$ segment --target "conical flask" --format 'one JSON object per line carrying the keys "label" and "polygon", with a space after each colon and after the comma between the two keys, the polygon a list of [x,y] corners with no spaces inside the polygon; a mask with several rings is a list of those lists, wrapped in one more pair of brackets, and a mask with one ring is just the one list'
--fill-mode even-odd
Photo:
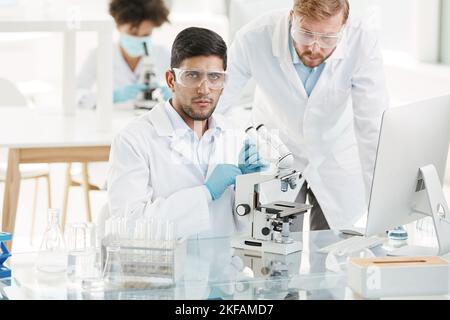
{"label": "conical flask", "polygon": [[106,260],[103,272],[103,279],[106,286],[110,288],[117,288],[121,286],[123,281],[123,273],[121,260],[120,255],[120,247],[111,246],[106,248]]}
{"label": "conical flask", "polygon": [[57,209],[48,209],[48,218],[46,230],[43,236],[36,263],[37,270],[43,272],[52,273],[65,272],[67,267],[67,253],[64,240],[59,223],[60,215],[60,211]]}

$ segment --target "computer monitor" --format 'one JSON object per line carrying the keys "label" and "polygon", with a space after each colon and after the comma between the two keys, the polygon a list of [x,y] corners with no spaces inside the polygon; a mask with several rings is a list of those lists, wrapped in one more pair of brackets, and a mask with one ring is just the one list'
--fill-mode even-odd
{"label": "computer monitor", "polygon": [[[375,235],[435,213],[440,213],[440,218],[447,219],[450,223],[450,214],[442,190],[450,139],[450,96],[441,96],[399,107],[391,108],[384,112],[382,122],[370,197],[369,202],[366,229],[366,236]],[[438,239],[441,250],[449,251],[446,247],[450,246],[450,235],[438,235]],[[433,211],[430,207],[429,192],[434,198]],[[427,185],[425,187],[423,174],[425,175]],[[435,208],[435,204],[440,204],[439,208]],[[423,173],[420,168],[425,168]]]}

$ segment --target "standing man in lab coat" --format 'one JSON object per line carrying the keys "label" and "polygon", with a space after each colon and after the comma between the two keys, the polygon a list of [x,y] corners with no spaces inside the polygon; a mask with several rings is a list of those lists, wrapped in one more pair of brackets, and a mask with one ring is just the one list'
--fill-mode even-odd
{"label": "standing man in lab coat", "polygon": [[213,114],[225,83],[227,63],[227,47],[222,38],[214,32],[203,28],[187,28],[177,35],[172,47],[171,68],[166,73],[166,81],[173,94],[172,99],[158,105],[123,129],[113,141],[110,156],[110,168],[108,176],[108,196],[109,208],[112,215],[126,215],[130,231],[136,219],[143,218],[171,219],[177,224],[176,231],[178,237],[212,237],[229,236],[245,227],[245,223],[240,221],[234,213],[234,186],[236,175],[258,171],[267,167],[254,148],[249,148],[245,141],[243,131],[235,129],[227,119],[221,115]]}
{"label": "standing man in lab coat", "polygon": [[[229,80],[217,111],[226,112],[233,105],[241,90],[252,77],[257,82],[252,115],[254,123],[264,123],[269,130],[277,130],[281,138],[295,155],[297,168],[302,171],[306,182],[298,193],[297,201],[302,202],[308,194],[309,202],[315,206],[311,211],[310,228],[315,230],[332,228],[336,229],[353,225],[367,210],[367,201],[370,190],[382,113],[388,106],[388,98],[384,79],[382,58],[378,40],[373,30],[362,22],[349,17],[349,4],[347,0],[294,0],[293,10],[274,12],[249,23],[238,32],[230,49]],[[302,228],[299,220],[296,229]]]}
{"label": "standing man in lab coat", "polygon": [[[113,55],[113,103],[128,105],[130,101],[134,101],[140,91],[145,90],[145,85],[139,82],[142,65],[142,57],[145,53],[143,44],[145,43],[155,68],[156,80],[162,84],[164,80],[164,75],[169,65],[170,55],[167,49],[152,42],[152,34],[154,30],[168,21],[169,10],[165,5],[164,0],[111,0],[109,7],[109,13],[114,19],[120,36],[119,43],[114,44]],[[89,54],[82,66],[77,78],[77,99],[79,107],[86,108],[94,108],[96,104],[96,97],[94,85],[96,80],[96,58],[97,52],[95,48]],[[160,87],[165,99],[170,97],[170,90],[165,86]]]}

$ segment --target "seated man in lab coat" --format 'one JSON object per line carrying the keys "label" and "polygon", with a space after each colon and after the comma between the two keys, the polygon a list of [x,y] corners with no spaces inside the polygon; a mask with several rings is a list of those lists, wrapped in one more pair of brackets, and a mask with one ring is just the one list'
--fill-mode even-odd
{"label": "seated man in lab coat", "polygon": [[255,150],[245,143],[244,132],[235,129],[224,116],[213,114],[226,81],[227,47],[222,38],[214,32],[203,28],[188,28],[179,33],[173,44],[171,59],[171,69],[166,72],[166,81],[173,94],[172,99],[158,105],[150,111],[128,125],[114,139],[110,155],[110,169],[108,175],[108,198],[110,213],[127,217],[128,229],[132,231],[135,220],[143,217],[173,220],[176,225],[177,237],[215,237],[228,236],[245,228],[245,224],[233,213],[234,201],[234,187],[236,175],[258,171],[267,166]]}
{"label": "seated man in lab coat", "polygon": [[[109,12],[114,19],[120,36],[119,44],[114,44],[113,53],[113,104],[122,104],[126,106],[136,98],[139,92],[146,88],[143,84],[139,82],[142,66],[142,58],[145,54],[144,43],[147,47],[154,66],[155,75],[158,82],[163,83],[165,72],[169,66],[170,54],[165,48],[152,42],[151,36],[153,31],[168,21],[169,11],[165,5],[164,0],[111,0],[109,7]],[[96,96],[94,88],[96,77],[97,50],[93,49],[89,54],[82,66],[77,78],[77,96],[78,106],[84,108],[94,108],[96,104]],[[166,86],[160,86],[164,98],[170,98],[170,92]]]}

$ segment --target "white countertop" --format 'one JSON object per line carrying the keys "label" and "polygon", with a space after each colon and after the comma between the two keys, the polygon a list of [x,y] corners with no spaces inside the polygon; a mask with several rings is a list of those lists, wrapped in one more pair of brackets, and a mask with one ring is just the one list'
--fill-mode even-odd
{"label": "white countertop", "polygon": [[76,116],[64,116],[61,110],[39,110],[22,107],[0,107],[0,147],[17,148],[60,147],[99,146],[107,146],[111,144],[113,138],[118,131],[136,116],[132,110],[116,110],[113,112],[112,127],[106,131],[101,131],[96,128],[97,121],[95,111],[91,110],[77,110]]}

